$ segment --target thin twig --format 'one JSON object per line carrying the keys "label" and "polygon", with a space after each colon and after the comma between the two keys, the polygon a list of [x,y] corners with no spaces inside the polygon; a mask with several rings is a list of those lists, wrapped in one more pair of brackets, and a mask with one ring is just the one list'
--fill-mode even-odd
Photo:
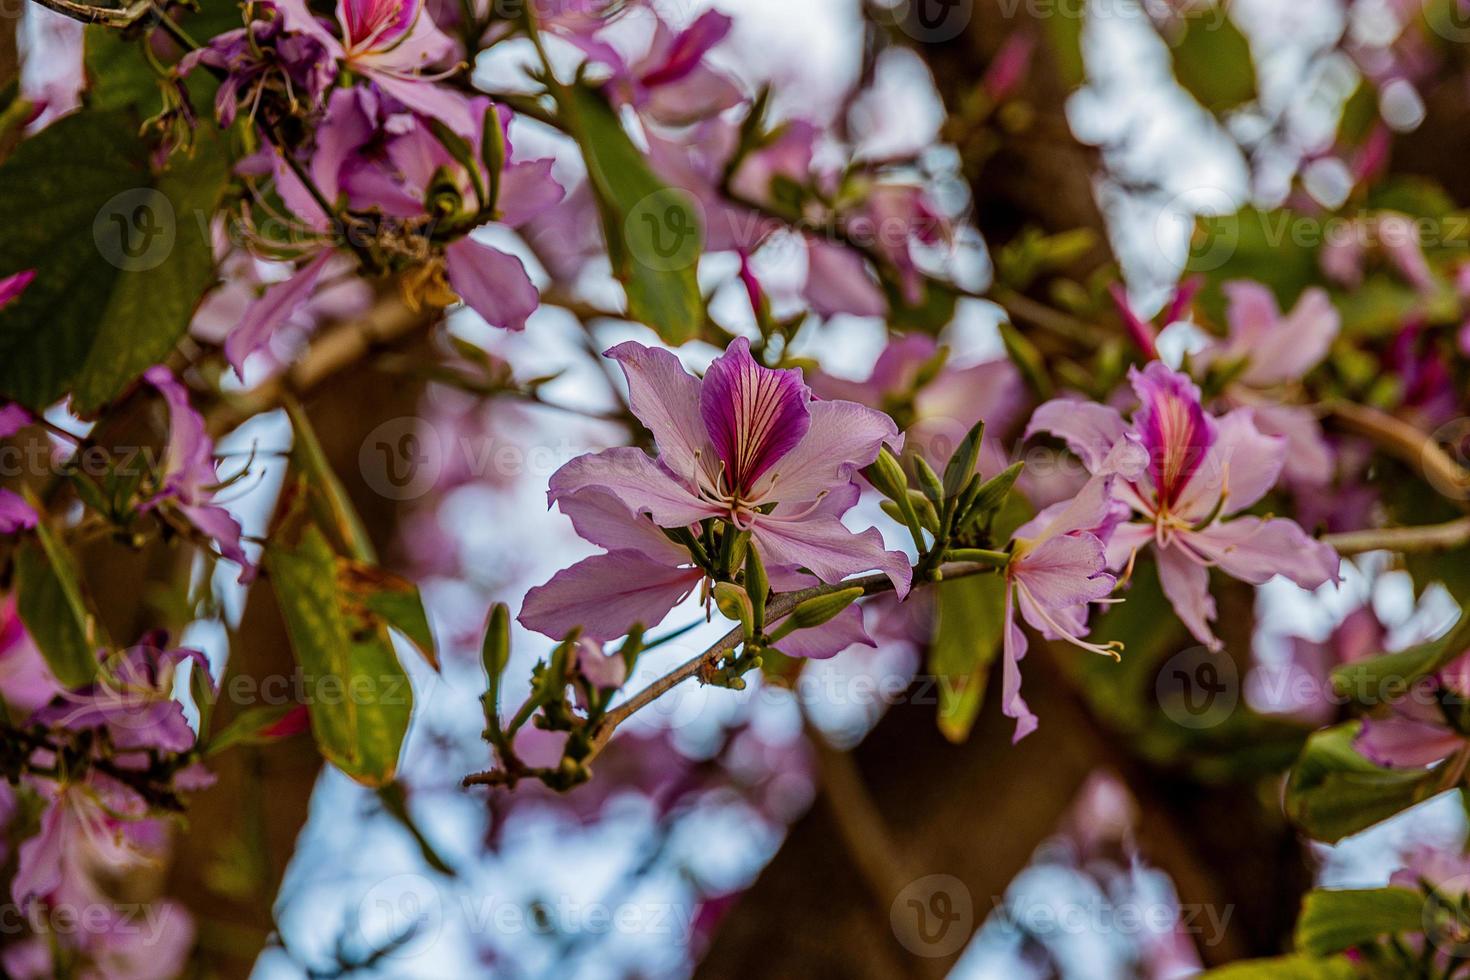
{"label": "thin twig", "polygon": [[59,14],[86,24],[97,24],[105,27],[123,29],[131,26],[142,20],[152,7],[152,0],[138,0],[124,8],[105,7],[65,0],[34,0],[40,5]]}
{"label": "thin twig", "polygon": [[[714,666],[721,657],[737,648],[744,640],[743,628],[738,625],[702,652],[651,683],[605,715],[592,733],[590,753],[581,761],[588,764],[605,748],[617,728],[633,715],[688,679],[699,676]],[[767,605],[767,622],[774,622],[788,615],[800,604],[810,599],[854,588],[860,588],[869,596],[891,591],[894,585],[885,574],[877,573],[833,584],[825,584],[773,597]],[[964,562],[947,564],[941,570],[944,581],[997,571],[990,565]],[[497,769],[465,776],[463,786],[494,785],[505,780]],[[925,583],[915,582],[916,587]]]}
{"label": "thin twig", "polygon": [[1406,553],[1421,553],[1451,550],[1470,544],[1470,518],[1463,518],[1442,524],[1434,525],[1359,530],[1325,535],[1320,539],[1335,549],[1339,554],[1350,555],[1382,550]]}
{"label": "thin twig", "polygon": [[1461,466],[1427,434],[1409,422],[1368,406],[1345,401],[1333,401],[1326,406],[1328,414],[1343,429],[1368,438],[1377,446],[1411,467],[1420,469],[1431,484],[1464,509],[1470,499],[1470,472]]}

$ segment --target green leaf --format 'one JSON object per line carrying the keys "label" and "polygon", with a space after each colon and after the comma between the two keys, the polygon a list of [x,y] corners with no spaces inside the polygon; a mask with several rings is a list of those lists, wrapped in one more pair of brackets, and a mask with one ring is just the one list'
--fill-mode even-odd
{"label": "green leaf", "polygon": [[928,668],[935,676],[939,694],[939,728],[946,738],[958,743],[967,738],[983,703],[990,669],[1002,646],[1005,580],[999,575],[978,575],[941,583],[938,587],[938,621],[933,642],[930,647]]}
{"label": "green leaf", "polygon": [[1333,843],[1388,818],[1436,794],[1440,788],[1439,770],[1394,770],[1378,767],[1355,751],[1352,743],[1361,726],[1355,721],[1314,733],[1308,740],[1288,779],[1285,798],[1286,813],[1295,823],[1316,840]]}
{"label": "green leaf", "polygon": [[338,574],[344,590],[372,615],[378,617],[412,644],[432,669],[440,670],[433,634],[418,586],[408,580],[369,564],[343,559]]}
{"label": "green leaf", "polygon": [[1305,287],[1320,280],[1316,252],[1323,242],[1323,226],[1321,220],[1282,209],[1266,211],[1248,207],[1229,215],[1203,215],[1198,219],[1187,259],[1187,271],[1209,273],[1209,283],[1201,294],[1200,303],[1213,321],[1223,323],[1224,300],[1220,284],[1233,279],[1248,279],[1267,286],[1285,310],[1292,307]]}
{"label": "green leaf", "polygon": [[82,687],[94,680],[99,664],[98,651],[107,645],[99,626],[84,603],[73,559],[43,521],[36,527],[36,539],[23,542],[16,552],[17,611],[55,677],[66,688]]}
{"label": "green leaf", "polygon": [[1268,959],[1249,960],[1235,963],[1201,974],[1197,980],[1355,980],[1361,976],[1353,962],[1344,956],[1320,958],[1297,954]]}
{"label": "green leaf", "polygon": [[1253,100],[1257,93],[1256,76],[1248,40],[1221,8],[1212,8],[1184,20],[1182,36],[1173,47],[1174,72],[1179,82],[1204,107],[1214,113],[1219,113]]}
{"label": "green leaf", "polygon": [[268,546],[265,563],[298,661],[306,681],[308,708],[316,741],[327,758],[355,780],[379,787],[392,780],[411,715],[413,699],[406,673],[396,657],[385,623],[358,604],[338,585],[342,563],[319,528],[308,525],[294,551],[279,542]]}
{"label": "green leaf", "polygon": [[580,85],[559,88],[560,105],[582,150],[598,203],[613,271],[626,289],[630,317],[654,328],[665,341],[677,345],[698,336],[706,317],[696,273],[703,242],[703,226],[697,203],[686,193],[664,184],[651,170],[643,154],[634,146],[614,110],[597,91]]}
{"label": "green leaf", "polygon": [[38,411],[72,391],[78,411],[93,412],[174,348],[214,273],[207,229],[228,175],[221,140],[201,138],[192,159],[178,157],[162,175],[151,172],[148,149],[127,113],[87,111],[67,116],[20,145],[0,169],[0,270],[37,269],[36,279],[18,301],[0,311],[0,393]]}
{"label": "green leaf", "polygon": [[1463,615],[1456,626],[1441,638],[1402,650],[1343,665],[1332,671],[1333,690],[1365,704],[1376,705],[1400,698],[1414,682],[1438,670],[1465,651],[1470,644],[1470,615]]}
{"label": "green leaf", "polygon": [[1327,956],[1395,934],[1424,931],[1425,896],[1409,889],[1389,887],[1363,890],[1315,890],[1306,894],[1295,932],[1294,946],[1301,952],[1317,956]]}

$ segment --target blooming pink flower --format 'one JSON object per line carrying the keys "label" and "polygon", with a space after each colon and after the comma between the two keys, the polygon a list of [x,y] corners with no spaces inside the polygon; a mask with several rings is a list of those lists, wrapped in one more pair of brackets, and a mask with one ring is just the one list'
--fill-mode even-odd
{"label": "blooming pink flower", "polygon": [[193,527],[215,542],[221,554],[241,567],[239,580],[243,585],[253,580],[257,570],[242,549],[240,525],[226,509],[212,502],[219,481],[213,456],[214,444],[206,433],[203,419],[190,403],[187,390],[165,366],[149,368],[144,377],[164,398],[170,408],[170,434],[164,461],[163,485],[147,506],[156,507],[166,503],[176,508]]}
{"label": "blooming pink flower", "polygon": [[883,414],[851,402],[813,401],[797,370],[771,370],[755,363],[746,340],[738,339],[710,367],[702,381],[686,373],[673,353],[628,342],[608,351],[628,376],[631,409],[653,434],[659,453],[657,461],[634,447],[616,448],[574,459],[553,475],[548,499],[560,504],[584,538],[610,550],[566,569],[527,596],[520,620],[529,627],[559,638],[580,624],[594,640],[620,635],[635,621],[650,627],[705,577],[683,548],[668,540],[660,528],[679,529],[713,518],[746,532],[768,569],[805,569],[822,582],[836,582],[856,572],[879,569],[889,576],[900,595],[907,593],[912,570],[904,554],[885,550],[876,529],[854,534],[839,519],[858,499],[854,473],[874,460],[882,443],[896,439],[896,426]]}
{"label": "blooming pink flower", "polygon": [[1027,640],[1015,618],[1015,612],[1047,639],[1065,641],[1090,652],[1117,657],[1117,645],[1085,642],[1090,604],[1105,601],[1116,586],[1116,578],[1108,572],[1107,544],[1115,528],[1130,516],[1127,506],[1113,496],[1115,474],[1135,479],[1145,466],[1143,447],[1124,436],[1075,498],[1049,506],[1013,534],[1012,556],[1006,568],[1002,673],[1002,711],[1017,722],[1013,742],[1035,730],[1038,722],[1020,695],[1021,679],[1019,665],[1027,650]]}
{"label": "blooming pink flower", "polygon": [[1286,440],[1260,432],[1249,409],[1236,409],[1217,419],[1204,413],[1198,388],[1185,376],[1156,361],[1130,374],[1140,404],[1130,425],[1110,406],[1056,399],[1037,408],[1027,432],[1048,432],[1064,439],[1094,473],[1122,438],[1138,438],[1149,456],[1148,466],[1137,479],[1114,481],[1114,492],[1136,515],[1115,530],[1109,546],[1109,566],[1116,569],[1128,564],[1139,547],[1152,543],[1163,587],[1177,614],[1199,641],[1216,650],[1222,645],[1208,626],[1217,613],[1207,583],[1211,566],[1252,584],[1261,584],[1279,574],[1308,589],[1338,580],[1339,558],[1330,547],[1311,538],[1291,519],[1234,516],[1259,501],[1276,483],[1284,463]]}
{"label": "blooming pink flower", "polygon": [[[671,126],[686,125],[721,112],[742,102],[742,91],[731,79],[705,64],[705,55],[728,35],[733,22],[729,16],[708,10],[683,31],[675,32],[656,14],[653,34],[645,54],[630,64],[611,46],[594,39],[590,32],[566,32],[562,34],[583,49],[590,59],[608,66],[614,73],[603,88],[614,103],[628,105],[650,119]],[[597,22],[582,22],[591,28]]]}
{"label": "blooming pink flower", "polygon": [[[329,200],[344,197],[352,208],[409,220],[433,217],[430,198],[444,192],[443,180],[452,182],[468,213],[490,212],[470,174],[417,117],[401,114],[388,116],[378,100],[360,88],[334,90],[317,133],[317,150],[309,164],[312,180]],[[271,171],[283,200],[320,240],[290,277],[267,288],[243,313],[239,324],[226,339],[226,354],[239,374],[246,359],[261,348],[312,299],[337,253],[331,246],[331,220],[296,174],[279,155],[271,152],[260,162]],[[519,331],[539,304],[539,293],[518,257],[483,244],[467,234],[456,238],[443,250],[447,285],[492,326]],[[508,135],[511,113],[501,108],[493,117],[499,124],[506,151],[493,220],[518,229],[563,199],[563,187],[551,177],[552,159],[517,161]],[[484,131],[478,124],[467,142],[475,160],[480,158]],[[482,96],[469,102],[471,113],[485,120],[492,104]],[[386,140],[375,137],[382,130],[389,132]]]}
{"label": "blooming pink flower", "polygon": [[414,112],[439,120],[466,139],[472,137],[480,125],[465,97],[451,89],[437,84],[432,69],[449,61],[457,53],[456,43],[441,31],[425,11],[423,0],[339,0],[336,11],[340,37],[327,28],[307,7],[304,0],[275,0],[290,29],[315,39],[347,70],[366,78],[392,98]]}
{"label": "blooming pink flower", "polygon": [[184,649],[160,650],[154,638],[108,659],[101,667],[97,680],[83,690],[62,692],[56,702],[36,712],[31,719],[36,724],[73,730],[106,728],[113,746],[123,751],[154,749],[171,753],[184,753],[194,746],[197,737],[188,723],[181,704],[173,698],[175,673],[182,663],[193,661],[195,670],[209,671],[207,659],[198,651]]}
{"label": "blooming pink flower", "polygon": [[1289,478],[1312,487],[1331,482],[1335,461],[1316,417],[1308,407],[1286,404],[1265,396],[1262,392],[1297,383],[1325,358],[1340,329],[1340,317],[1323,290],[1314,288],[1304,292],[1289,315],[1283,316],[1269,288],[1253,282],[1226,282],[1228,338],[1201,353],[1200,364],[1244,362],[1244,366],[1224,392],[1230,404],[1253,407],[1256,428],[1269,435],[1279,435],[1287,441],[1286,473]]}

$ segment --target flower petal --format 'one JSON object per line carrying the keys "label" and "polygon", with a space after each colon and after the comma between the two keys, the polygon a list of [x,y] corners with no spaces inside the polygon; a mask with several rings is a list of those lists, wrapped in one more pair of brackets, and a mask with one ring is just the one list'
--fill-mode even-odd
{"label": "flower petal", "polygon": [[721,513],[719,509],[701,500],[679,483],[646,454],[635,447],[616,447],[598,453],[581,456],[563,465],[551,478],[548,498],[553,504],[565,496],[590,487],[600,489],[617,497],[632,513],[649,515],[657,526],[671,528],[681,527]]}
{"label": "flower petal", "polygon": [[616,551],[588,558],[560,571],[548,582],[527,592],[518,620],[522,625],[555,639],[563,639],[578,626],[589,640],[607,641],[624,635],[637,623],[650,629],[662,622],[672,608],[684,599],[703,577],[701,570],[668,565],[632,551]]}
{"label": "flower petal", "polygon": [[1017,721],[1011,744],[1017,743],[1038,728],[1038,720],[1020,694],[1021,682],[1019,663],[1026,655],[1028,642],[1021,628],[1014,620],[1012,590],[1008,589],[1004,608],[1005,630],[1002,647],[1002,714]]}
{"label": "flower petal", "polygon": [[898,439],[897,425],[886,414],[859,404],[843,401],[818,401],[809,404],[810,426],[801,440],[780,461],[776,468],[778,476],[772,489],[772,496],[784,502],[803,502],[810,501],[849,482],[854,471],[870,464],[876,459],[882,444]]}
{"label": "flower petal", "polygon": [[857,253],[846,247],[808,237],[808,273],[801,295],[819,316],[828,317],[838,314],[877,317],[886,315],[888,307],[887,300],[870,272],[864,259]]}
{"label": "flower petal", "polygon": [[277,330],[283,326],[309,301],[326,266],[334,254],[331,249],[323,249],[309,262],[296,271],[290,278],[272,285],[248,307],[237,326],[230,333],[225,342],[226,357],[238,375],[243,378],[244,364],[249,355],[265,346]]}
{"label": "flower petal", "polygon": [[1160,506],[1170,506],[1178,498],[1193,475],[1205,460],[1215,441],[1214,423],[1203,411],[1199,389],[1187,376],[1156,361],[1150,363],[1141,371],[1130,369],[1130,379],[1141,405],[1133,418],[1134,426],[1150,456],[1149,472]]}
{"label": "flower petal", "polygon": [[36,527],[39,518],[34,509],[19,495],[7,489],[0,489],[0,534],[11,534]]}
{"label": "flower petal", "polygon": [[1379,766],[1399,768],[1421,768],[1437,763],[1461,748],[1465,743],[1465,738],[1447,727],[1400,716],[1393,716],[1382,719],[1368,717],[1363,719],[1361,728],[1354,741],[1354,746],[1360,754]]}
{"label": "flower petal", "polygon": [[552,177],[553,158],[544,158],[535,160],[509,164],[503,169],[496,208],[498,222],[516,229],[564,200],[566,192],[562,185]]}
{"label": "flower petal", "polygon": [[1235,410],[1216,420],[1214,441],[1175,499],[1174,512],[1186,521],[1198,522],[1214,512],[1224,496],[1223,514],[1234,514],[1253,505],[1276,485],[1285,461],[1287,447],[1284,439],[1262,433],[1254,422],[1253,409]]}
{"label": "flower petal", "polygon": [[639,552],[653,560],[675,565],[689,562],[689,556],[686,550],[673,542],[647,517],[634,513],[612,494],[593,487],[558,498],[558,507],[571,521],[579,536],[596,545],[611,551],[623,550]]}
{"label": "flower petal", "polygon": [[[781,652],[788,656],[810,659],[828,659],[856,645],[862,645],[872,647],[877,646],[865,629],[862,608],[857,604],[852,604],[827,623],[813,628],[797,630],[781,641],[778,646]],[[779,626],[781,619],[771,625]]]}
{"label": "flower petal", "polygon": [[814,514],[802,519],[783,520],[770,515],[759,515],[753,524],[752,537],[767,564],[785,564],[805,567],[825,583],[836,583],[855,573],[877,570],[888,576],[900,598],[908,593],[913,573],[908,558],[900,552],[886,550],[880,533],[873,527],[857,535],[833,516]]}
{"label": "flower petal", "polygon": [[1310,537],[1293,521],[1282,518],[1268,519],[1243,517],[1214,525],[1199,532],[1183,532],[1188,544],[1233,577],[1254,584],[1262,584],[1279,573],[1303,588],[1311,589],[1339,580],[1340,557],[1331,547]]}
{"label": "flower petal", "polygon": [[1217,615],[1216,604],[1209,590],[1209,572],[1205,566],[1195,561],[1180,548],[1176,547],[1155,548],[1161,586],[1179,618],[1196,638],[1211,650],[1220,651],[1224,645],[1213,633],[1209,625]]}
{"label": "flower petal", "polygon": [[812,423],[807,406],[810,394],[798,370],[776,370],[763,367],[752,358],[748,339],[738,338],[708,367],[700,392],[700,413],[716,453],[724,466],[725,488],[732,490],[749,490],[755,481],[802,440]]}
{"label": "flower petal", "polygon": [[630,410],[653,435],[663,465],[686,480],[693,480],[699,468],[699,456],[708,453],[709,439],[700,412],[700,381],[687,372],[674,354],[662,348],[652,348],[630,341],[607,350],[603,355],[618,362],[622,368],[628,383]]}
{"label": "flower petal", "polygon": [[478,242],[467,236],[450,244],[445,251],[445,265],[449,284],[472,309],[493,326],[514,331],[524,330],[527,318],[540,306],[540,296],[519,258]]}
{"label": "flower petal", "polygon": [[1047,433],[1063,440],[1071,451],[1079,457],[1090,472],[1097,470],[1112,449],[1127,432],[1127,425],[1118,411],[1110,406],[1078,399],[1054,399],[1043,404],[1035,410],[1023,436],[1028,439],[1038,432]]}

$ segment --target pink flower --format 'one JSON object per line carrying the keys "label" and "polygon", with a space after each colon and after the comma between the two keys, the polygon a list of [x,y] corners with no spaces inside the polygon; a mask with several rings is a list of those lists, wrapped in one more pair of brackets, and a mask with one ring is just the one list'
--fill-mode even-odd
{"label": "pink flower", "polygon": [[1286,441],[1286,476],[1300,483],[1319,486],[1331,482],[1335,461],[1315,414],[1305,406],[1284,404],[1261,393],[1297,383],[1324,359],[1340,330],[1340,317],[1323,290],[1314,288],[1304,292],[1289,315],[1283,316],[1269,288],[1253,282],[1226,282],[1228,337],[1199,356],[1202,364],[1244,362],[1244,368],[1235,376],[1224,394],[1231,404],[1253,407],[1256,427],[1265,434],[1282,436]]}
{"label": "pink flower", "polygon": [[1039,723],[1020,695],[1020,663],[1027,650],[1027,640],[1015,618],[1015,612],[1048,640],[1063,640],[1090,652],[1117,657],[1118,645],[1085,642],[1090,604],[1105,601],[1116,586],[1116,578],[1108,572],[1107,544],[1115,528],[1129,516],[1128,507],[1113,497],[1114,474],[1136,479],[1144,467],[1144,450],[1137,442],[1124,437],[1074,499],[1051,505],[1015,532],[1011,561],[1007,564],[1002,667],[1002,712],[1017,721],[1013,742],[1033,732]]}
{"label": "pink flower", "polygon": [[[507,161],[498,177],[500,189],[492,211],[480,178],[473,177],[416,116],[399,114],[388,117],[376,98],[359,88],[334,90],[317,133],[317,147],[309,165],[313,181],[330,200],[343,196],[354,210],[380,212],[411,225],[435,217],[433,198],[442,200],[448,181],[459,196],[463,213],[518,229],[561,201],[565,191],[551,176],[551,159],[516,161],[508,135],[511,113],[502,109],[491,115],[491,102],[483,96],[469,102],[469,113],[500,127]],[[295,317],[316,294],[337,253],[328,243],[332,220],[280,155],[270,154],[260,162],[269,167],[283,200],[320,240],[307,250],[307,260],[287,279],[269,286],[246,310],[226,341],[226,355],[241,375],[247,358],[267,345],[276,332]],[[539,293],[518,257],[475,241],[467,228],[442,251],[447,286],[494,327],[520,331],[540,303]],[[478,124],[467,141],[473,158],[480,159],[484,131]],[[388,130],[386,139],[375,138],[381,130]]]}
{"label": "pink flower", "polygon": [[683,31],[673,32],[661,18],[657,18],[649,48],[643,56],[630,65],[610,46],[590,39],[584,44],[578,36],[568,36],[593,59],[613,69],[613,75],[604,88],[614,103],[629,105],[652,120],[671,126],[686,125],[721,112],[742,102],[742,90],[728,77],[705,64],[704,56],[727,36],[733,23],[729,16],[708,10]]}
{"label": "pink flower", "polygon": [[380,90],[414,112],[439,120],[466,139],[472,137],[480,124],[464,95],[435,83],[439,77],[432,70],[453,58],[458,50],[454,42],[437,27],[425,11],[423,0],[339,0],[336,8],[340,39],[307,8],[304,0],[275,0],[290,29],[318,41],[343,68],[368,79]]}
{"label": "pink flower", "polygon": [[836,582],[854,573],[877,569],[887,574],[901,596],[907,592],[912,571],[904,554],[886,551],[876,529],[854,534],[839,519],[859,498],[854,473],[874,460],[882,443],[896,439],[896,427],[884,414],[850,402],[813,401],[797,370],[770,370],[754,362],[746,339],[737,339],[710,367],[702,381],[686,373],[673,353],[628,342],[606,353],[621,364],[629,381],[631,409],[653,434],[659,453],[657,461],[634,447],[616,448],[574,459],[553,475],[548,499],[561,505],[583,536],[610,551],[565,570],[527,596],[520,620],[529,627],[559,638],[580,624],[594,640],[621,635],[633,621],[651,627],[705,576],[686,551],[662,534],[713,519],[745,532],[769,570],[805,568],[821,582]]}
{"label": "pink flower", "polygon": [[18,615],[15,598],[12,594],[0,601],[0,701],[21,715],[16,720],[23,720],[34,711],[52,700],[60,690],[60,686]]}
{"label": "pink flower", "polygon": [[84,690],[62,692],[55,703],[36,712],[31,719],[35,724],[77,731],[96,728],[107,729],[113,747],[124,751],[153,749],[176,754],[190,750],[197,738],[187,721],[182,706],[173,696],[175,674],[179,665],[192,660],[195,670],[209,671],[208,661],[198,651],[183,649],[161,650],[147,641],[108,659],[101,667],[98,679]]}
{"label": "pink flower", "polygon": [[1236,409],[1217,419],[1204,413],[1198,388],[1185,376],[1155,361],[1129,375],[1140,404],[1130,425],[1110,406],[1056,399],[1037,408],[1027,432],[1048,432],[1064,439],[1094,474],[1119,441],[1129,436],[1137,439],[1148,453],[1149,465],[1137,479],[1116,480],[1113,492],[1134,511],[1135,519],[1116,528],[1109,546],[1109,566],[1116,569],[1128,564],[1139,547],[1152,543],[1163,587],[1177,614],[1199,641],[1216,650],[1222,646],[1209,627],[1217,612],[1207,583],[1211,566],[1252,584],[1261,584],[1280,574],[1306,589],[1338,581],[1339,558],[1331,548],[1309,537],[1293,520],[1234,515],[1258,502],[1275,485],[1284,463],[1286,444],[1282,437],[1265,435],[1256,427],[1251,409]]}
{"label": "pink flower", "polygon": [[226,509],[212,502],[219,481],[213,456],[214,444],[206,433],[203,419],[190,403],[187,390],[166,367],[160,365],[149,369],[143,376],[164,398],[170,408],[170,434],[164,461],[163,485],[147,506],[154,507],[166,504],[175,508],[195,529],[214,541],[221,555],[241,567],[239,582],[245,585],[254,579],[257,570],[242,549],[240,525]]}

